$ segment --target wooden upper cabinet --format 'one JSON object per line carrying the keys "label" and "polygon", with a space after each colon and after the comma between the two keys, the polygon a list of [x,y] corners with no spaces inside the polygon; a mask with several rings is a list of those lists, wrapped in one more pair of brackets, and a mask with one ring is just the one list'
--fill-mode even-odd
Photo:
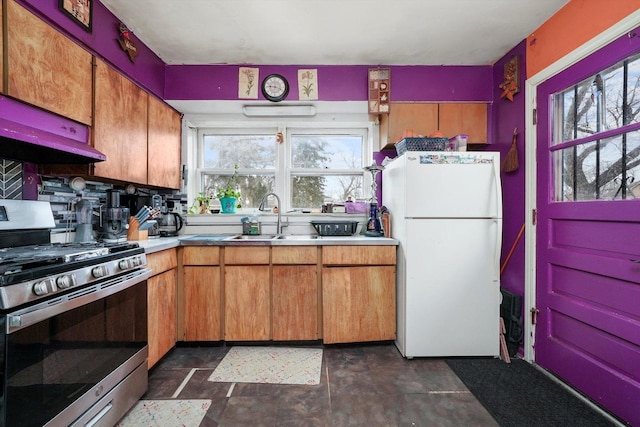
{"label": "wooden upper cabinet", "polygon": [[[147,100],[148,94],[110,66],[100,60],[96,60],[95,75],[95,97],[93,139],[94,147],[106,155],[108,160],[95,164],[95,175],[101,177],[141,184],[147,184]],[[154,161],[153,155],[149,161]]]}
{"label": "wooden upper cabinet", "polygon": [[428,136],[438,130],[446,137],[452,137],[459,134],[469,134],[468,144],[484,144],[488,143],[487,132],[487,124],[488,116],[486,103],[392,103],[388,123],[382,120],[380,126],[381,139],[380,143],[381,148],[392,149],[394,144],[400,140],[405,130],[413,130],[415,135]]}
{"label": "wooden upper cabinet", "polygon": [[483,103],[448,103],[446,104],[439,104],[439,129],[445,136],[450,137],[460,134],[468,134],[468,143],[473,144],[485,144],[488,142],[487,135],[487,104]]}
{"label": "wooden upper cabinet", "polygon": [[153,96],[148,96],[148,147],[150,158],[148,166],[148,184],[161,187],[176,189],[180,189],[181,147],[181,115]]}
{"label": "wooden upper cabinet", "polygon": [[392,103],[389,116],[388,131],[388,141],[382,141],[381,145],[389,144],[392,145],[400,140],[404,131],[409,129],[413,130],[416,136],[420,134],[426,136],[438,130],[438,103]]}
{"label": "wooden upper cabinet", "polygon": [[18,99],[87,125],[91,125],[92,99],[92,55],[46,23],[12,0],[8,0],[6,10],[8,57],[7,62],[8,86],[5,90],[7,94]]}

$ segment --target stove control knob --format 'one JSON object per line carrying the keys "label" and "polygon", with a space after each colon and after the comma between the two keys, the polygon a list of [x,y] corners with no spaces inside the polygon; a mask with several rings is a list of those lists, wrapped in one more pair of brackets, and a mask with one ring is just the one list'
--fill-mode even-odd
{"label": "stove control knob", "polygon": [[57,287],[60,289],[65,289],[75,285],[76,284],[75,277],[75,276],[71,274],[69,275],[65,275],[59,276],[56,280]]}
{"label": "stove control knob", "polygon": [[127,270],[132,268],[135,267],[135,260],[132,258],[128,258],[120,260],[119,264],[119,268],[122,270]]}
{"label": "stove control knob", "polygon": [[41,281],[36,283],[35,283],[33,287],[33,292],[37,295],[44,295],[48,293],[49,289],[46,281]]}
{"label": "stove control knob", "polygon": [[100,278],[108,275],[108,270],[106,266],[102,265],[94,267],[91,271],[92,275],[95,278]]}

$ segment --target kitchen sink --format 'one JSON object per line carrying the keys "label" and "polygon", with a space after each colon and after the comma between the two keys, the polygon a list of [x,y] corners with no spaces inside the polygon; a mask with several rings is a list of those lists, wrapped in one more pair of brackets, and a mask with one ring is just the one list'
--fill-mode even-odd
{"label": "kitchen sink", "polygon": [[225,239],[226,240],[243,240],[256,241],[256,240],[260,241],[271,240],[275,238],[277,236],[273,235],[238,235]]}
{"label": "kitchen sink", "polygon": [[288,240],[303,240],[316,239],[319,237],[316,235],[281,235],[277,237],[277,239]]}

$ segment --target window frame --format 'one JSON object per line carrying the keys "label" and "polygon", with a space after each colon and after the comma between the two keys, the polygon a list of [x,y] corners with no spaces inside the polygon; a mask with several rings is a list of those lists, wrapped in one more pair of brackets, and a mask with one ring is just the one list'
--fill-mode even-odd
{"label": "window frame", "polygon": [[[558,202],[614,201],[627,199],[626,188],[621,184],[621,198],[602,198],[600,192],[602,185],[599,181],[601,175],[600,164],[600,142],[617,137],[621,138],[623,149],[623,156],[626,156],[626,148],[627,135],[640,130],[640,121],[625,124],[626,117],[622,117],[623,123],[617,127],[609,129],[605,128],[603,123],[597,122],[597,128],[606,130],[597,130],[591,135],[576,137],[579,120],[574,113],[574,138],[565,140],[563,136],[563,127],[565,123],[564,99],[563,94],[571,90],[576,94],[578,87],[586,81],[597,77],[615,67],[619,67],[623,75],[622,89],[623,97],[622,111],[627,107],[628,88],[627,87],[628,73],[627,69],[630,62],[640,61],[640,54],[635,52],[622,59],[615,62],[567,86],[555,91],[549,97],[551,126],[549,151],[552,159],[553,195],[553,200]],[[576,167],[574,162],[573,176],[573,189],[571,199],[567,198],[564,191],[566,184],[563,152],[572,155],[575,159],[578,147],[585,147],[591,143],[596,143],[596,157],[595,198],[581,199],[576,199]],[[627,182],[627,175],[628,169],[624,158],[620,182]],[[602,107],[606,109],[606,99],[598,98],[598,103],[602,102]],[[561,98],[563,102],[558,102]]]}
{"label": "window frame", "polygon": [[[291,180],[292,174],[312,176],[320,175],[333,176],[352,173],[357,169],[337,169],[339,170],[293,168],[291,164],[291,135],[310,134],[320,135],[324,134],[333,135],[362,135],[362,164],[358,175],[362,176],[364,195],[368,194],[367,190],[371,185],[371,176],[363,168],[371,163],[373,156],[374,134],[374,124],[370,122],[350,121],[322,122],[302,122],[284,119],[277,122],[271,121],[258,123],[250,122],[208,122],[192,129],[192,151],[196,166],[191,176],[196,183],[190,186],[188,193],[190,199],[204,188],[205,174],[228,175],[233,174],[233,165],[226,169],[204,167],[203,139],[205,134],[222,134],[226,135],[243,134],[272,134],[282,133],[284,139],[282,144],[276,142],[275,181],[275,187],[274,192],[279,195],[283,205],[280,209],[285,213],[292,210],[292,195]],[[237,172],[241,175],[255,172],[265,174],[265,169],[249,169],[240,167]]]}

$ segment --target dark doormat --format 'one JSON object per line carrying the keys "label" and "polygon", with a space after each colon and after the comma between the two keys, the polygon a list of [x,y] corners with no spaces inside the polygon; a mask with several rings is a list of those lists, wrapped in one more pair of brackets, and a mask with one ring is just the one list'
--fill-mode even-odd
{"label": "dark doormat", "polygon": [[512,359],[510,365],[497,358],[457,358],[445,360],[448,365],[502,427],[515,426],[520,427],[531,426],[612,426],[610,422],[527,362],[520,359]]}

